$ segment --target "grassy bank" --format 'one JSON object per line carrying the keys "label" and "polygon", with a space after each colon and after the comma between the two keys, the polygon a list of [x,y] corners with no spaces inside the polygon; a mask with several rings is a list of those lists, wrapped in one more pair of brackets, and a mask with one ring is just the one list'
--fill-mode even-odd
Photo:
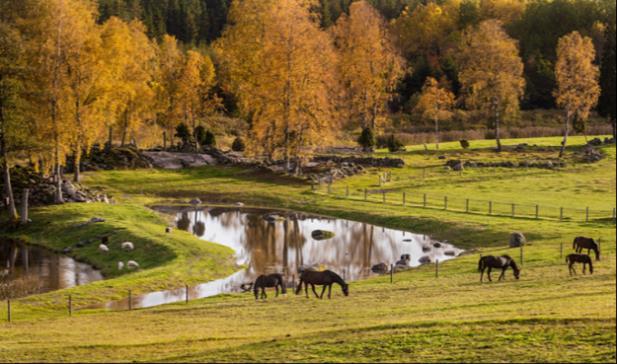
{"label": "grassy bank", "polygon": [[[113,224],[123,224],[135,242],[140,237],[165,246],[176,256],[168,261],[152,262],[154,268],[74,289],[86,295],[105,291],[105,285],[135,284],[143,274],[145,281],[155,275],[172,285],[186,277],[191,254],[216,256],[208,245],[200,247],[188,233],[176,232],[170,238],[161,231],[166,221],[141,206],[152,203],[176,202],[196,197],[209,201],[290,208],[368,222],[427,234],[468,249],[473,252],[441,265],[437,279],[433,264],[395,275],[394,285],[387,276],[351,283],[351,295],[344,298],[337,288],[333,300],[320,301],[291,295],[259,304],[247,295],[230,295],[130,312],[83,312],[69,318],[64,314],[34,315],[31,302],[47,302],[54,293],[15,303],[24,317],[13,324],[0,324],[0,357],[8,361],[77,361],[244,361],[248,360],[281,361],[615,361],[615,319],[616,301],[615,224],[602,220],[582,221],[468,214],[457,211],[380,202],[377,198],[367,201],[346,198],[340,194],[347,186],[353,191],[386,188],[397,194],[426,192],[453,197],[560,206],[573,210],[588,206],[609,211],[615,204],[615,146],[602,148],[606,158],[595,164],[574,163],[582,138],[575,138],[568,152],[568,167],[552,170],[492,168],[467,169],[462,175],[444,169],[439,157],[481,160],[547,158],[555,151],[534,149],[524,153],[507,152],[496,156],[489,141],[472,142],[471,150],[461,151],[452,143],[427,153],[419,146],[399,155],[408,163],[403,169],[391,169],[392,181],[379,187],[376,170],[334,184],[335,195],[311,190],[307,185],[284,178],[273,179],[237,168],[205,168],[177,171],[116,171],[88,173],[85,182],[110,190],[118,202],[117,221],[105,212],[84,210],[63,224],[69,225],[98,214]],[[519,250],[507,248],[508,234],[514,230],[523,232],[531,242],[525,248],[521,279],[489,284],[480,284],[477,269],[478,254],[509,254],[519,260]],[[594,275],[570,277],[560,252],[562,244],[567,255],[573,237],[580,235],[601,238],[603,256]],[[93,208],[87,205],[71,205],[35,211],[34,222],[45,214],[56,215],[56,209]],[[558,138],[504,141],[508,144],[522,143],[556,145]],[[194,258],[204,269],[201,279],[207,278],[214,266]],[[40,233],[22,232],[30,237],[45,238],[46,227],[38,227]],[[432,167],[428,177],[420,178],[424,167]],[[227,250],[217,256],[224,260]]]}

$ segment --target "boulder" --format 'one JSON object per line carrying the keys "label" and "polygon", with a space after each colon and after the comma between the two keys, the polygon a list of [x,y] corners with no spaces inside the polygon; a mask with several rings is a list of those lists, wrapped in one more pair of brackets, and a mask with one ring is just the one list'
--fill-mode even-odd
{"label": "boulder", "polygon": [[463,139],[459,141],[460,144],[463,149],[468,149],[470,145],[469,141],[468,141],[464,139]]}
{"label": "boulder", "polygon": [[444,255],[449,256],[456,256],[456,252],[451,250],[448,250],[444,252]]}
{"label": "boulder", "polygon": [[419,259],[419,263],[422,264],[426,264],[431,263],[431,258],[428,256],[423,256]]}
{"label": "boulder", "polygon": [[587,144],[593,146],[599,146],[603,144],[603,142],[599,137],[598,139],[597,137],[590,140],[589,140]]}
{"label": "boulder", "polygon": [[382,262],[374,265],[371,267],[371,271],[374,273],[380,274],[384,274],[388,273],[388,269],[389,271],[387,264],[386,264]]}
{"label": "boulder", "polygon": [[526,243],[527,242],[525,236],[520,232],[514,232],[510,234],[509,245],[511,248],[520,247]]}

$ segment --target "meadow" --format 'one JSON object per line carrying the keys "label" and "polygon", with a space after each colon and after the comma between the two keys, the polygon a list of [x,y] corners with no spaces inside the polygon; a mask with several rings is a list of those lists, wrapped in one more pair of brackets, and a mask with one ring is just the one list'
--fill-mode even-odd
{"label": "meadow", "polygon": [[[94,248],[73,254],[107,272],[109,280],[14,301],[14,322],[0,324],[0,357],[5,361],[321,361],[345,362],[398,361],[540,361],[615,362],[616,297],[615,224],[609,217],[615,205],[615,145],[600,148],[606,157],[598,163],[586,164],[576,161],[584,139],[576,136],[566,154],[567,167],[550,170],[529,168],[470,168],[461,173],[445,169],[443,158],[486,161],[555,158],[559,138],[504,140],[505,145],[524,143],[538,146],[521,153],[509,149],[498,155],[491,149],[493,141],[472,141],[469,150],[462,150],[457,143],[442,143],[438,152],[433,146],[408,146],[407,151],[393,154],[380,150],[374,154],[404,158],[405,168],[377,170],[333,183],[330,194],[324,186],[313,192],[308,184],[290,178],[270,176],[232,167],[211,167],[174,171],[150,170],[90,172],[85,175],[85,184],[110,191],[116,204],[75,204],[34,209],[32,226],[10,234],[58,250],[68,241],[101,234],[103,229],[114,229],[121,237],[139,242],[145,249],[135,252],[145,263],[139,272],[119,275],[113,272],[114,257],[100,256]],[[250,295],[233,294],[140,310],[115,312],[86,308],[93,303],[119,298],[129,289],[140,292],[195,283],[225,276],[235,269],[230,251],[217,245],[205,243],[182,231],[164,234],[169,218],[151,211],[147,205],[185,203],[194,196],[210,203],[277,207],[328,215],[426,234],[467,249],[467,254],[439,266],[438,279],[433,264],[394,275],[394,284],[385,276],[351,283],[351,295],[345,298],[336,287],[331,301],[291,295],[256,303]],[[480,284],[476,265],[480,254],[508,254],[519,260],[520,249],[508,249],[508,236],[513,231],[523,232],[530,242],[524,248],[521,280],[514,280],[509,271],[506,281]],[[595,274],[570,277],[561,252],[569,253],[573,237],[581,235],[601,239],[603,259],[595,264]],[[509,216],[508,209],[494,214],[463,212],[464,199],[555,207],[570,211],[564,219]],[[430,209],[417,204],[402,204],[402,192],[414,199],[425,193],[437,197]],[[72,226],[93,216],[105,217],[108,222],[78,231]],[[69,318],[64,304],[68,294],[74,295],[77,311]],[[578,213],[586,208],[607,212],[585,221]],[[387,204],[379,193],[364,201],[363,190],[388,190]],[[379,186],[378,173],[390,172],[392,181]],[[450,196],[448,209],[438,207],[443,196]]]}

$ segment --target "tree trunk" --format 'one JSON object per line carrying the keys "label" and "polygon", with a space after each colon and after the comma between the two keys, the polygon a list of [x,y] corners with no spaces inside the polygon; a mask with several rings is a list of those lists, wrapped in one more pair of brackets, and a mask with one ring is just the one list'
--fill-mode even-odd
{"label": "tree trunk", "polygon": [[75,148],[74,157],[74,179],[73,177],[74,182],[80,182],[80,167],[81,153],[81,149],[79,145],[79,143],[77,143]]}
{"label": "tree trunk", "polygon": [[438,118],[436,118],[434,119],[435,125],[435,130],[436,146],[436,150],[439,150],[439,139],[440,141],[439,132],[439,122]]}
{"label": "tree trunk", "polygon": [[496,107],[495,114],[495,118],[496,116],[495,123],[495,135],[497,147],[497,152],[501,152],[502,151],[502,147],[500,137],[500,118],[499,111]]}
{"label": "tree trunk", "polygon": [[127,135],[128,123],[128,110],[126,110],[124,116],[123,125],[121,135],[121,146],[125,146],[126,139]]}
{"label": "tree trunk", "polygon": [[166,131],[163,131],[162,135],[163,139],[163,150],[166,150],[167,148],[167,135]]}
{"label": "tree trunk", "polygon": [[112,147],[113,130],[113,126],[109,126],[108,129],[108,140],[106,144],[105,149],[108,151],[110,151]]}
{"label": "tree trunk", "polygon": [[3,166],[4,188],[5,196],[8,210],[9,220],[13,221],[17,220],[17,209],[16,211],[14,196],[11,181],[10,172],[10,168],[8,162],[6,153],[3,148]]}
{"label": "tree trunk", "polygon": [[569,111],[567,114],[566,112],[566,116],[564,119],[565,123],[564,124],[564,134],[559,154],[559,158],[562,158],[564,154],[567,143],[567,142],[569,131],[570,116]]}
{"label": "tree trunk", "polygon": [[62,181],[60,161],[60,145],[57,116],[57,102],[54,96],[51,101],[51,116],[53,128],[54,146],[55,179],[56,183],[56,191],[54,199],[54,203],[60,204],[64,202],[62,194]]}
{"label": "tree trunk", "polygon": [[24,188],[22,193],[21,204],[21,224],[27,224],[28,222],[28,206],[29,190],[28,188]]}

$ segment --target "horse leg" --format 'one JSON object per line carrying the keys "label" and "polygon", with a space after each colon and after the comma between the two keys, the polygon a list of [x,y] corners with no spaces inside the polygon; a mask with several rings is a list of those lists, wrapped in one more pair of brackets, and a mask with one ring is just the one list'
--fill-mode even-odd
{"label": "horse leg", "polygon": [[481,273],[480,282],[482,283],[483,281],[484,269],[481,269]]}
{"label": "horse leg", "polygon": [[325,284],[322,289],[322,291],[320,295],[320,299],[323,299],[324,294],[327,287]]}
{"label": "horse leg", "polygon": [[257,301],[259,297],[258,290],[257,288],[254,288],[254,292],[255,300]]}
{"label": "horse leg", "polygon": [[309,298],[308,289],[308,284],[305,280],[304,284],[305,286],[305,290],[306,298]]}
{"label": "horse leg", "polygon": [[583,267],[582,272],[584,274],[586,274],[586,263],[583,263]]}
{"label": "horse leg", "polygon": [[278,297],[279,293],[279,289],[277,284],[275,287],[275,297]]}
{"label": "horse leg", "polygon": [[262,287],[262,299],[267,299],[266,288],[264,287]]}
{"label": "horse leg", "polygon": [[504,279],[505,275],[506,268],[502,268],[502,271],[499,277],[498,281],[502,281]]}
{"label": "horse leg", "polygon": [[316,297],[316,298],[320,298],[316,291],[315,286],[314,284],[311,284],[311,287],[313,292]]}
{"label": "horse leg", "polygon": [[331,283],[328,287],[328,299],[331,299],[331,293],[332,285]]}
{"label": "horse leg", "polygon": [[487,274],[489,282],[493,282],[492,281],[491,275],[492,267],[489,267],[488,270]]}

